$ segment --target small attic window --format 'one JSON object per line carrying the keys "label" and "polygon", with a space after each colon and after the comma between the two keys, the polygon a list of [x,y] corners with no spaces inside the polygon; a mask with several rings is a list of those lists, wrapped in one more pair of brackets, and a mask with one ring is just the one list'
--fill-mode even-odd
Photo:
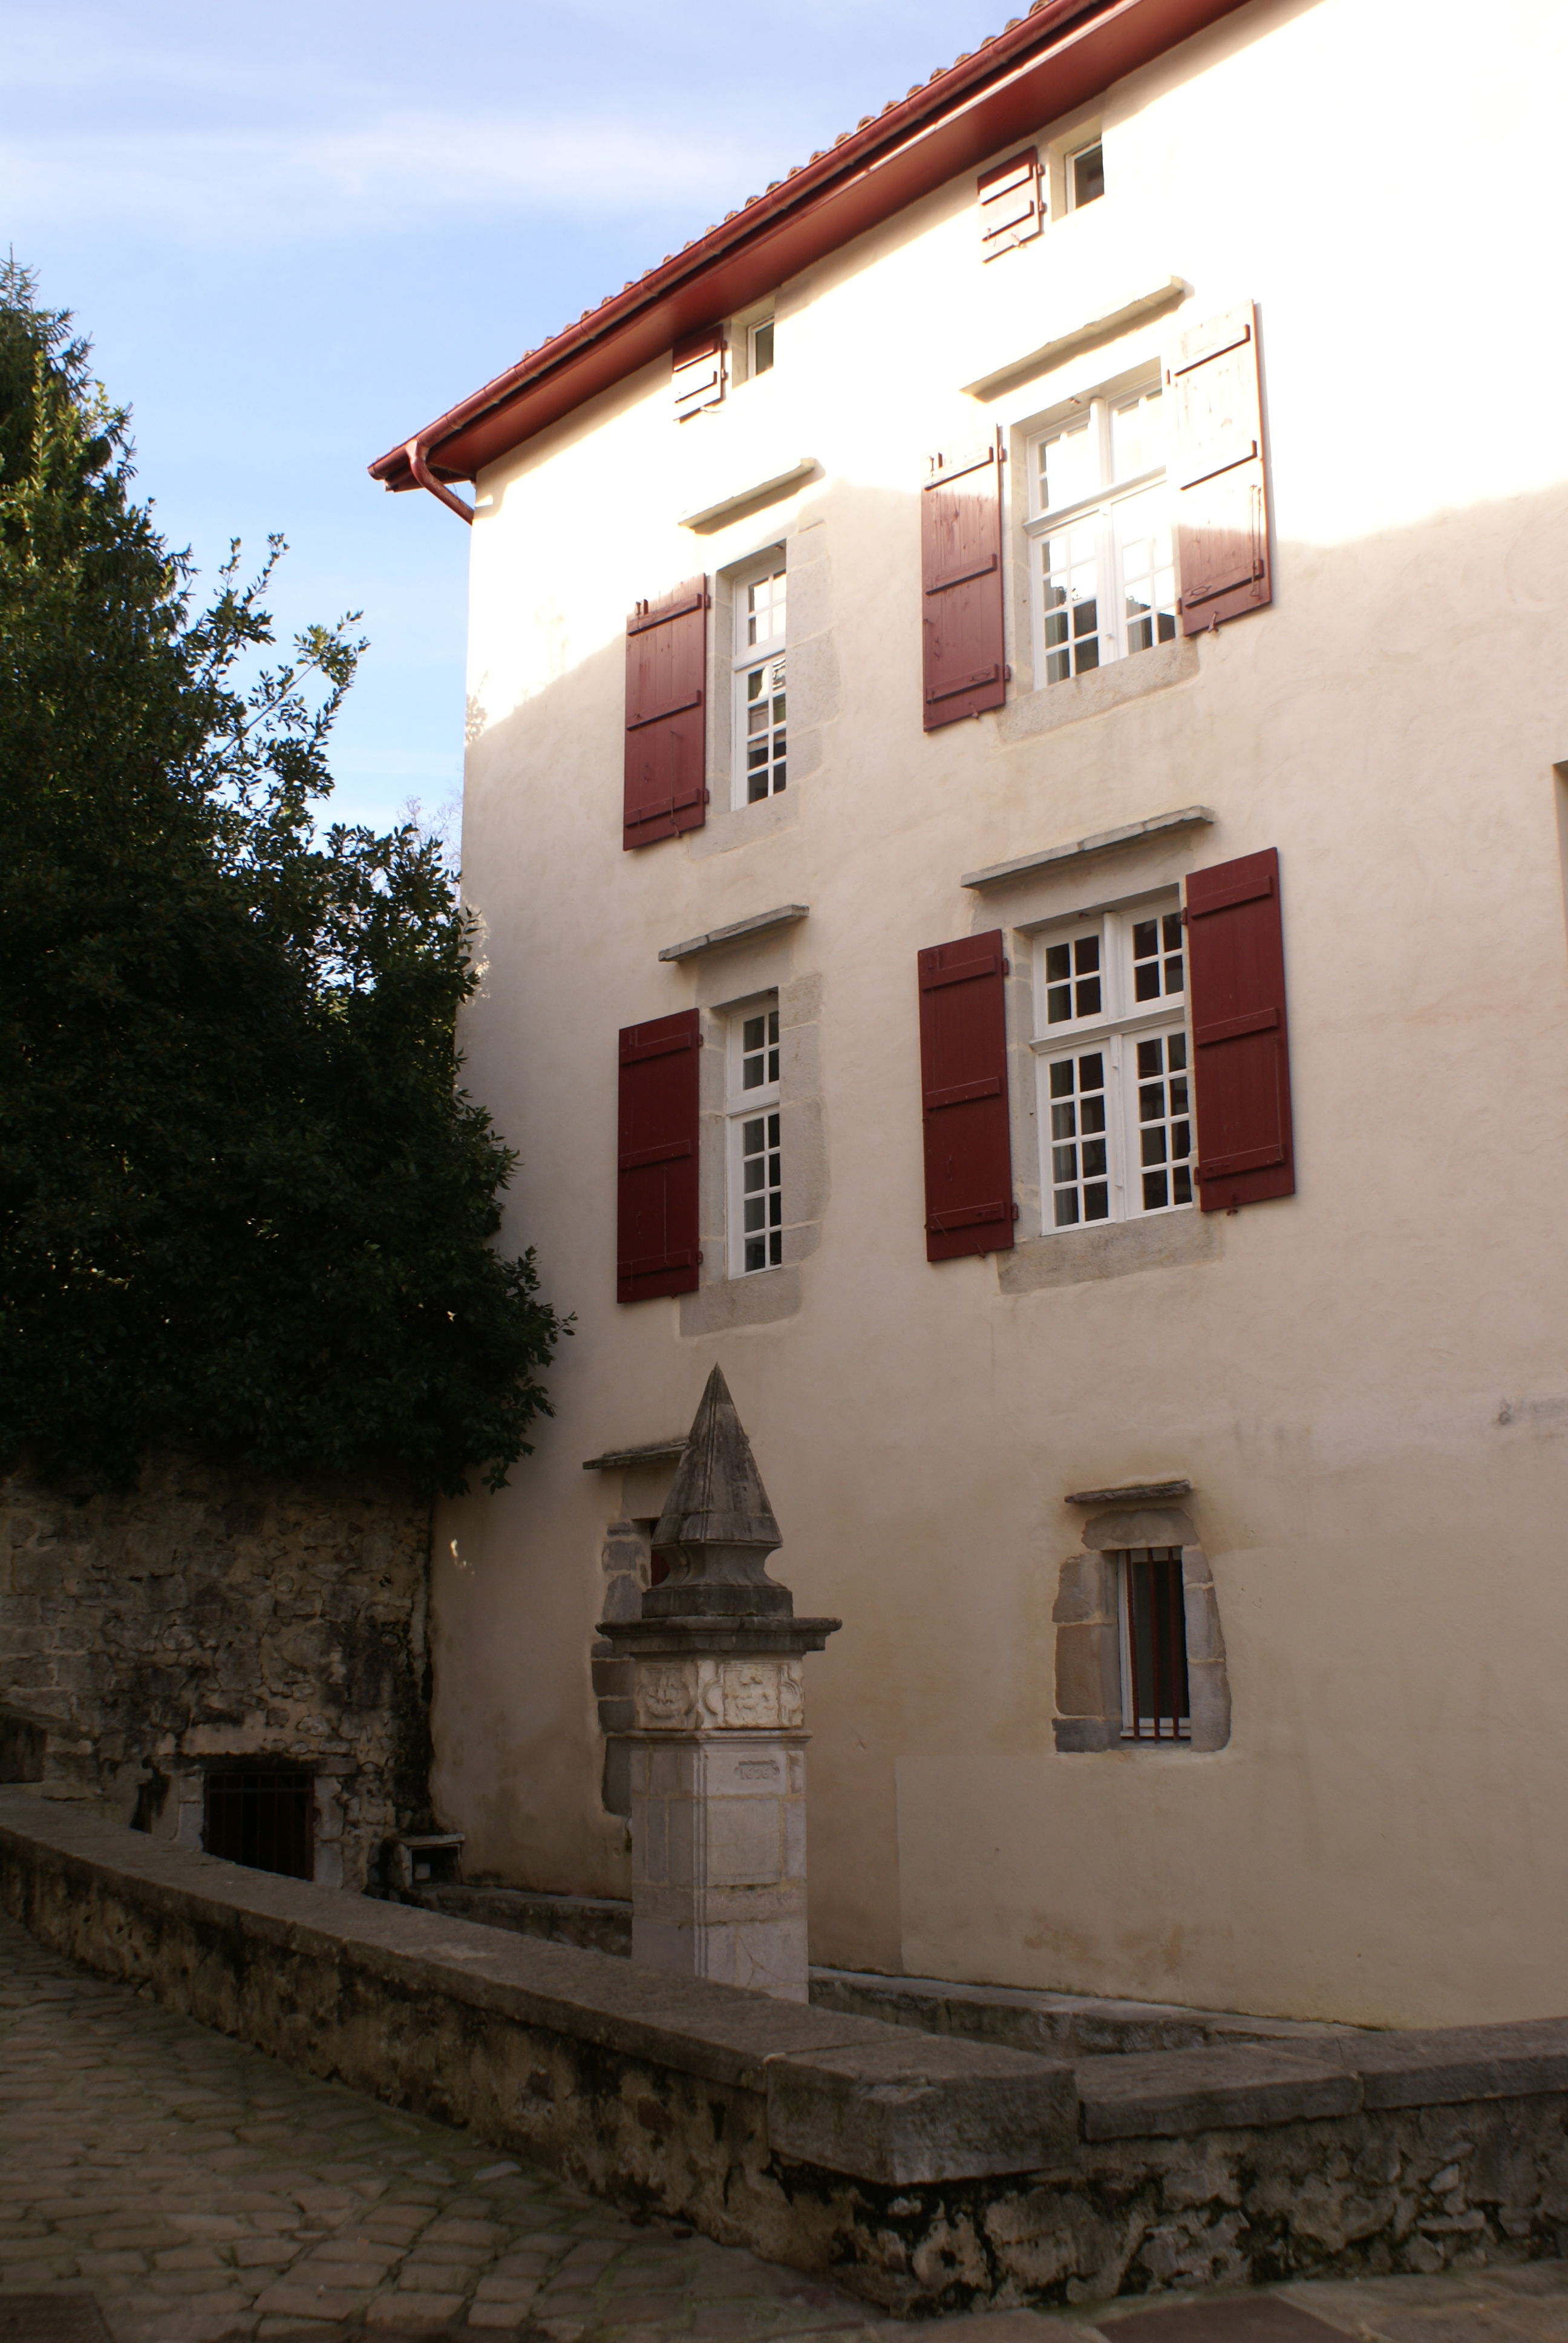
{"label": "small attic window", "polygon": [[737,382],[749,382],[772,370],[775,358],[775,313],[773,301],[769,300],[733,318],[729,331]]}
{"label": "small attic window", "polygon": [[1105,190],[1103,146],[1101,139],[1096,140],[1071,152],[1065,157],[1067,206],[1069,211],[1077,210],[1103,196]]}

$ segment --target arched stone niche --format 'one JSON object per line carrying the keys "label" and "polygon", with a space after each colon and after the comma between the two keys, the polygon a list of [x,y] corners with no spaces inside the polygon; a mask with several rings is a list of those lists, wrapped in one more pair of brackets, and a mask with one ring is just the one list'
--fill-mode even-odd
{"label": "arched stone niche", "polygon": [[1060,1753],[1081,1753],[1151,1745],[1123,1744],[1121,1630],[1116,1557],[1127,1550],[1178,1547],[1181,1553],[1191,1737],[1182,1746],[1196,1754],[1225,1748],[1231,1732],[1231,1697],[1217,1596],[1209,1563],[1187,1506],[1166,1500],[1150,1503],[1129,1491],[1126,1501],[1090,1513],[1082,1527],[1082,1550],[1062,1562],[1055,1606],[1055,1745]]}

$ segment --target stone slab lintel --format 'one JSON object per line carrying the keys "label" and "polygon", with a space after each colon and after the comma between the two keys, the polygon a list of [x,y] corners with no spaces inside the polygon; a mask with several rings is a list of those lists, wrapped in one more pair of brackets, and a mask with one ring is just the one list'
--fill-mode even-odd
{"label": "stone slab lintel", "polygon": [[796,924],[809,916],[809,905],[787,904],[721,927],[659,950],[658,956],[662,962],[680,962],[735,941],[744,940],[777,928]]}
{"label": "stone slab lintel", "polygon": [[582,1469],[586,1471],[605,1471],[678,1460],[684,1454],[687,1443],[684,1434],[626,1448],[609,1450],[583,1462]]}
{"label": "stone slab lintel", "polygon": [[778,472],[749,485],[730,490],[711,503],[681,516],[678,526],[697,533],[716,528],[756,505],[769,501],[806,480],[819,470],[818,458],[804,456]]}
{"label": "stone slab lintel", "polygon": [[1063,363],[1067,358],[1102,341],[1112,338],[1145,318],[1179,305],[1191,289],[1184,278],[1174,275],[1151,285],[1148,289],[1109,311],[1085,320],[1028,352],[1012,358],[962,387],[969,396],[988,398],[1033,375]]}
{"label": "stone slab lintel", "polygon": [[1211,809],[1196,804],[1135,823],[1124,825],[962,875],[960,882],[965,888],[980,890],[1160,837],[1212,824],[1217,818]]}

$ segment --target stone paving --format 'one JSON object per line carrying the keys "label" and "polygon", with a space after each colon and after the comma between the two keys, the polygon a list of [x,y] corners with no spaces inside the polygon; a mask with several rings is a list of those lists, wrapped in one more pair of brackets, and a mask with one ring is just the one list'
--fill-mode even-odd
{"label": "stone paving", "polygon": [[[510,2334],[538,2343],[893,2343],[919,2337],[845,2293],[666,2222],[638,2223],[464,2133],[407,2116],[286,2067],[45,1952],[19,1928],[0,1918],[0,2343],[239,2343],[239,2338],[450,2338]],[[1251,2296],[1081,2307],[1057,2318],[1018,2310],[940,2321],[943,2343],[1568,2343],[1568,2263],[1503,2271],[1299,2286]]]}

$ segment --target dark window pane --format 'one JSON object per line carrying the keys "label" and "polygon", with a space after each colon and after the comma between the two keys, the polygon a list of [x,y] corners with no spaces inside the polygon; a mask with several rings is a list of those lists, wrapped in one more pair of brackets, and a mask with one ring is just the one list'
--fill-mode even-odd
{"label": "dark window pane", "polygon": [[1135,998],[1139,1001],[1158,998],[1160,993],[1160,971],[1158,960],[1152,960],[1135,966],[1134,974]]}
{"label": "dark window pane", "polygon": [[1078,1198],[1075,1189],[1066,1189],[1057,1193],[1055,1200],[1055,1223],[1058,1227],[1077,1224],[1079,1218]]}
{"label": "dark window pane", "polygon": [[1103,1059],[1101,1053],[1095,1052],[1081,1058],[1078,1062],[1081,1089],[1084,1091],[1100,1090],[1104,1088]]}
{"label": "dark window pane", "polygon": [[1100,978],[1097,976],[1081,980],[1077,985],[1077,1012],[1080,1017],[1099,1014],[1101,1003],[1101,990]]}
{"label": "dark window pane", "polygon": [[1143,1176],[1143,1204],[1146,1211],[1163,1209],[1167,1204],[1167,1176],[1164,1172],[1146,1172]]}
{"label": "dark window pane", "polygon": [[1052,1151],[1053,1171],[1053,1181],[1059,1183],[1075,1180],[1077,1172],[1077,1150],[1073,1145],[1056,1146]]}
{"label": "dark window pane", "polygon": [[1050,1089],[1052,1098],[1070,1097],[1073,1091],[1073,1063],[1070,1061],[1054,1063],[1050,1069]]}
{"label": "dark window pane", "polygon": [[1081,1131],[1086,1133],[1103,1132],[1106,1127],[1106,1103],[1104,1095],[1090,1095],[1081,1101]]}
{"label": "dark window pane", "polygon": [[1171,1070],[1176,1072],[1186,1068],[1187,1061],[1187,1044],[1185,1033],[1176,1032],[1169,1036],[1169,1063]]}
{"label": "dark window pane", "polygon": [[1174,1114],[1185,1114],[1188,1107],[1188,1085],[1185,1078],[1181,1077],[1172,1081],[1170,1086],[1171,1111]]}
{"label": "dark window pane", "polygon": [[1079,939],[1074,945],[1074,964],[1076,973],[1081,975],[1096,971],[1101,968],[1100,940],[1097,935]]}
{"label": "dark window pane", "polygon": [[1085,1140],[1082,1146],[1083,1170],[1086,1179],[1094,1176],[1104,1176],[1108,1170],[1107,1141],[1103,1139]]}
{"label": "dark window pane", "polygon": [[1101,198],[1105,191],[1103,146],[1098,142],[1092,146],[1081,151],[1070,158],[1073,207],[1077,208]]}
{"label": "dark window pane", "polygon": [[1162,1164],[1167,1159],[1166,1131],[1161,1124],[1142,1130],[1141,1136],[1141,1162],[1145,1165]]}
{"label": "dark window pane", "polygon": [[1109,1215],[1108,1189],[1104,1186],[1086,1186],[1084,1192],[1084,1219],[1091,1222],[1108,1219]]}
{"label": "dark window pane", "polygon": [[1051,1137],[1056,1140],[1067,1140],[1075,1136],[1075,1110],[1072,1103],[1054,1103],[1051,1109]]}
{"label": "dark window pane", "polygon": [[1137,1056],[1138,1073],[1141,1080],[1159,1076],[1162,1071],[1161,1039],[1156,1037],[1139,1041]]}
{"label": "dark window pane", "polygon": [[1141,1087],[1139,1093],[1141,1121],[1149,1121],[1161,1118],[1164,1112],[1165,1091],[1163,1084],[1157,1083]]}
{"label": "dark window pane", "polygon": [[1184,1164],[1176,1169],[1173,1175],[1174,1190],[1173,1202],[1178,1204],[1189,1204],[1191,1201],[1191,1183],[1190,1169]]}
{"label": "dark window pane", "polygon": [[1048,991],[1048,1022],[1070,1021],[1071,1017],[1070,984],[1050,987]]}

